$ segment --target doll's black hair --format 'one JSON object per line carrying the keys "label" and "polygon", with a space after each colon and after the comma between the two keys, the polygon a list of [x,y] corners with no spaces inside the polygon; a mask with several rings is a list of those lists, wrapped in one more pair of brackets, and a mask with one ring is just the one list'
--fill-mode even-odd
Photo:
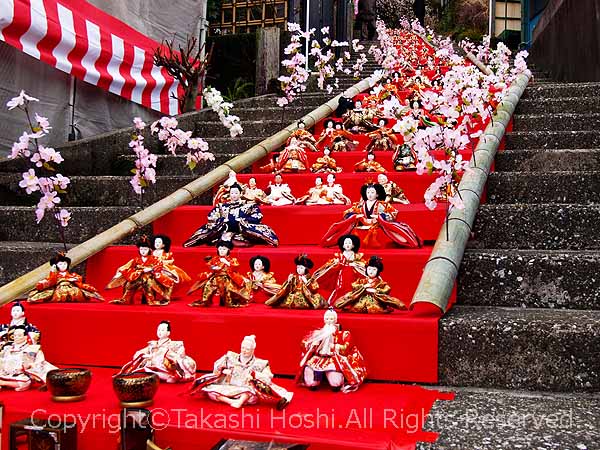
{"label": "doll's black hair", "polygon": [[358,252],[360,248],[360,243],[361,245],[360,239],[358,236],[350,234],[345,234],[341,236],[340,237],[337,242],[338,247],[343,253],[344,249],[343,247],[345,239],[349,239],[352,241],[353,245],[353,250],[354,252]]}
{"label": "doll's black hair", "polygon": [[256,255],[251,258],[249,262],[250,268],[252,270],[254,270],[254,265],[255,261],[259,260],[262,261],[265,273],[266,272],[270,272],[270,259],[265,256],[260,255]]}

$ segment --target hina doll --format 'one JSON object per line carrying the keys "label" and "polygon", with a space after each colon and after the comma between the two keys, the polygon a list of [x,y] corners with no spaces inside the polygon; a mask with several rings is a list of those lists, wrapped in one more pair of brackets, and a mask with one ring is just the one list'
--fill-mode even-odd
{"label": "hina doll", "polygon": [[361,200],[345,211],[343,221],[333,224],[322,239],[321,245],[327,247],[335,245],[340,236],[347,234],[357,235],[365,248],[381,248],[393,243],[400,246],[410,248],[418,248],[422,245],[420,239],[408,224],[395,221],[398,211],[385,201],[386,195],[384,188],[379,184],[364,184],[361,189]]}
{"label": "hina doll", "polygon": [[326,192],[324,198],[327,204],[351,204],[351,200],[346,196],[344,195],[342,185],[336,182],[336,175],[332,173],[327,175],[326,183],[323,188]]}
{"label": "hina doll", "polygon": [[123,286],[123,293],[122,297],[111,301],[110,303],[117,304],[133,304],[136,294],[141,293],[142,299],[142,303],[146,303],[151,306],[163,306],[169,303],[169,296],[175,280],[164,269],[162,261],[158,258],[152,255],[152,245],[147,236],[143,236],[137,243],[138,255],[123,266],[119,267],[113,278],[106,287],[106,290]]}
{"label": "hina doll", "polygon": [[270,205],[275,206],[279,206],[292,205],[295,201],[295,199],[288,184],[283,182],[283,178],[281,174],[276,174],[274,178],[274,183],[269,182],[267,190],[268,194],[266,200]]}
{"label": "hina doll", "polygon": [[336,152],[344,152],[353,151],[355,147],[359,142],[353,139],[353,135],[349,132],[343,129],[341,124],[339,122],[335,124],[335,129],[332,135],[332,150]]}
{"label": "hina doll", "polygon": [[240,353],[229,351],[214,363],[213,373],[203,375],[196,379],[190,391],[191,395],[202,393],[214,401],[225,403],[236,409],[246,405],[254,405],[259,403],[274,404],[278,410],[284,409],[291,401],[293,394],[273,382],[273,377],[268,360],[260,359],[255,356],[256,340],[254,335],[244,337],[241,344]]}
{"label": "hina doll", "polygon": [[352,289],[335,302],[335,307],[347,312],[362,313],[390,313],[394,309],[406,309],[406,305],[400,300],[389,295],[391,289],[388,283],[382,280],[380,275],[383,270],[383,264],[381,258],[376,256],[372,256],[367,264],[365,276],[352,283]]}
{"label": "hina doll", "polygon": [[251,177],[248,181],[248,185],[243,189],[242,198],[243,200],[258,203],[256,204],[266,203],[266,196],[265,192],[261,189],[257,187],[257,183],[255,178]]}
{"label": "hina doll", "polygon": [[331,151],[329,147],[325,147],[323,157],[319,157],[311,167],[310,171],[314,173],[326,173],[330,172],[333,173],[337,173],[342,172],[342,168],[337,166],[337,161],[331,156]]}
{"label": "hina doll", "polygon": [[351,289],[353,283],[360,277],[365,276],[365,262],[363,253],[359,253],[360,245],[360,240],[356,235],[347,234],[341,236],[338,240],[339,253],[334,253],[334,256],[318,269],[314,273],[313,278],[318,281],[321,287],[331,292],[328,298],[328,304],[331,305],[340,297]]}
{"label": "hina doll", "polygon": [[205,244],[212,244],[220,240],[232,241],[235,246],[249,246],[255,244],[264,244],[278,246],[278,239],[274,231],[267,225],[261,223],[263,216],[257,204],[241,200],[242,186],[235,184],[230,187],[229,193],[230,201],[218,204],[208,213],[208,222],[196,230],[194,234],[183,243],[184,248]]}
{"label": "hina doll", "polygon": [[291,139],[283,150],[279,155],[277,163],[276,162],[274,172],[292,173],[303,172],[308,169],[308,159],[305,150],[299,141],[295,138],[291,138]]}
{"label": "hina doll", "polygon": [[184,286],[191,281],[191,277],[181,268],[174,264],[174,257],[172,252],[170,252],[171,242],[170,236],[162,235],[156,235],[152,237],[153,249],[153,256],[160,260],[162,262],[164,270],[174,281],[174,286],[168,289],[166,297],[170,299],[174,289]]}
{"label": "hina doll", "polygon": [[41,336],[39,329],[28,321],[25,314],[25,308],[21,302],[17,301],[11,306],[11,321],[7,324],[0,324],[0,349],[5,345],[13,343],[14,339],[13,332],[16,326],[24,326],[29,344],[38,344]]}
{"label": "hina doll", "polygon": [[376,130],[367,134],[371,141],[365,149],[367,152],[380,151],[391,151],[395,149],[398,144],[397,138],[392,130],[386,127],[388,121],[384,118],[378,120],[379,129]]}
{"label": "hina doll", "polygon": [[327,119],[324,123],[324,127],[322,131],[316,144],[319,145],[330,146],[332,142],[333,136],[335,130],[335,126],[337,122],[333,119]]}
{"label": "hina doll", "polygon": [[385,202],[390,203],[394,203],[409,204],[410,202],[405,195],[403,189],[399,187],[396,183],[388,179],[387,175],[380,173],[377,178],[378,184],[382,185],[385,191],[386,195]]}
{"label": "hina doll", "polygon": [[157,340],[148,341],[147,346],[136,352],[131,361],[124,365],[116,375],[128,374],[138,372],[154,373],[163,381],[169,383],[188,382],[194,379],[196,371],[196,362],[190,357],[186,355],[185,349],[183,341],[174,341],[170,339],[171,331],[171,325],[169,321],[161,321],[157,327]]}
{"label": "hina doll", "polygon": [[312,390],[317,388],[325,378],[333,390],[340,390],[345,393],[356,391],[363,382],[367,374],[366,366],[362,355],[352,341],[351,333],[347,331],[342,331],[337,322],[337,314],[332,308],[324,313],[324,326],[311,332],[302,340],[302,354],[299,371],[296,377],[296,382]]}
{"label": "hina doll", "polygon": [[264,303],[268,306],[293,309],[318,309],[326,306],[326,301],[319,293],[319,286],[316,280],[310,276],[309,270],[314,267],[313,261],[303,254],[296,257],[294,260],[296,267],[296,272],[289,275],[287,280],[283,284],[277,293]]}
{"label": "hina doll", "polygon": [[236,171],[230,170],[227,180],[221,185],[219,187],[213,199],[213,206],[221,203],[225,203],[230,201],[229,190],[232,185],[237,184],[244,189],[246,186],[239,182],[238,183]]}
{"label": "hina doll", "polygon": [[396,150],[392,158],[393,165],[395,170],[397,171],[416,170],[417,156],[413,149],[407,144],[402,144],[397,146]]}
{"label": "hina doll", "polygon": [[307,149],[309,151],[316,152],[319,150],[315,147],[317,143],[314,137],[310,132],[305,129],[305,124],[301,119],[297,124],[297,129],[292,132],[286,143],[286,146],[290,145],[294,139],[299,146]]}
{"label": "hina doll", "polygon": [[13,338],[13,342],[6,344],[0,351],[0,388],[11,388],[17,391],[23,391],[28,389],[35,383],[45,384],[47,373],[58,368],[45,361],[44,354],[39,344],[33,344],[29,341],[28,336],[29,332],[25,325],[10,326],[10,333]]}
{"label": "hina doll", "polygon": [[249,263],[251,271],[246,274],[245,281],[245,289],[249,294],[251,302],[260,303],[265,303],[266,300],[278,292],[281,287],[276,281],[274,275],[270,270],[270,261],[266,256],[256,255],[250,259]]}
{"label": "hina doll", "polygon": [[84,283],[82,277],[78,274],[69,271],[71,259],[60,253],[56,256],[50,259],[50,264],[52,269],[47,277],[36,284],[36,288],[28,294],[28,302],[87,302],[96,300],[100,301],[104,300],[95,287]]}
{"label": "hina doll", "polygon": [[362,107],[362,101],[356,101],[355,104],[354,109],[349,110],[344,116],[344,120],[343,125],[344,129],[353,133],[366,133],[374,130],[378,127],[367,118],[370,116]]}
{"label": "hina doll", "polygon": [[295,204],[301,204],[309,206],[313,205],[317,205],[328,204],[325,198],[326,196],[326,191],[323,185],[322,177],[318,176],[315,179],[315,185],[309,189],[308,193],[296,199]]}
{"label": "hina doll", "polygon": [[380,163],[375,160],[375,154],[372,152],[368,152],[366,157],[362,160],[355,164],[354,169],[355,172],[385,172],[386,170]]}
{"label": "hina doll", "polygon": [[241,307],[246,306],[249,302],[250,298],[245,286],[245,281],[242,275],[237,272],[239,265],[238,259],[229,256],[234,245],[229,241],[220,241],[216,243],[217,256],[207,257],[206,263],[209,270],[200,274],[197,280],[188,292],[188,296],[197,291],[201,294],[200,298],[191,303],[190,306],[200,306],[207,307],[213,305],[213,298],[217,298],[220,305],[228,307]]}

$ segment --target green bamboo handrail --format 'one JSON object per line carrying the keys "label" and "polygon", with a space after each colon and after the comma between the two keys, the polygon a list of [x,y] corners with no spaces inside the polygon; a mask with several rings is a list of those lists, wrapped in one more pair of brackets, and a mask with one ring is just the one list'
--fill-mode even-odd
{"label": "green bamboo handrail", "polygon": [[413,297],[411,305],[421,302],[433,303],[445,312],[471,231],[491,166],[495,158],[496,153],[516,106],[529,82],[531,74],[520,74],[513,82],[509,88],[506,96],[496,109],[491,120],[480,139],[469,164],[470,170],[466,171],[459,184],[458,190],[466,207],[461,210],[453,208],[441,229],[435,245]]}
{"label": "green bamboo handrail", "polygon": [[[123,220],[114,226],[69,250],[67,256],[71,258],[73,266],[82,263],[90,257],[139,229],[147,225],[176,208],[185,204],[209,190],[227,177],[230,170],[238,172],[248,167],[282,146],[297,127],[297,121],[277,133],[264,140],[206,174],[193,181],[139,212]],[[48,262],[0,287],[0,306],[21,297],[35,287],[36,283],[47,276],[51,270]],[[327,117],[337,109],[338,101],[341,96],[352,97],[372,87],[372,78],[366,78],[355,84],[306,115],[302,119],[308,128]]]}

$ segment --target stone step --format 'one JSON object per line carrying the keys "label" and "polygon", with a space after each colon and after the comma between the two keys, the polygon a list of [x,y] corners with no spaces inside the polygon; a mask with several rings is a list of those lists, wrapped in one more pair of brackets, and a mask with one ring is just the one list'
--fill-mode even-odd
{"label": "stone step", "polygon": [[600,83],[548,83],[548,84],[537,86],[535,84],[527,87],[523,94],[522,100],[539,99],[551,99],[564,98],[587,97],[596,97],[600,88]]}
{"label": "stone step", "polygon": [[[240,107],[247,108],[261,108],[265,107],[274,108],[279,108],[277,104],[278,96],[262,96],[249,99],[242,104],[240,104]],[[295,103],[297,102],[298,105],[311,106],[315,108],[325,103],[330,99],[334,97],[335,95],[321,91],[321,95],[301,95]],[[246,131],[246,122],[241,122],[245,133]],[[258,120],[255,116],[255,119],[247,122],[254,122]],[[235,113],[232,109],[232,114],[236,114]]]}
{"label": "stone step", "polygon": [[[40,223],[36,224],[34,207],[20,206],[2,206],[0,210],[0,241],[11,242],[17,241],[46,243],[51,242],[63,242],[56,222],[51,216],[44,217]],[[141,208],[130,206],[128,207],[69,207],[72,217],[67,227],[63,229],[66,242],[78,244],[95,236],[105,230],[115,225],[122,220],[141,210]],[[143,234],[151,235],[152,231],[151,226],[147,226],[127,237],[119,242],[132,244]]]}
{"label": "stone step", "polygon": [[492,172],[488,178],[487,191],[488,202],[492,204],[509,203],[576,203],[581,204],[600,203],[600,172],[576,172],[554,171],[550,169],[541,173],[537,172]]}
{"label": "stone step", "polygon": [[490,389],[435,387],[455,393],[454,401],[439,401],[435,403],[425,421],[424,430],[440,433],[436,443],[417,443],[416,450],[481,449],[550,449],[591,450],[597,448],[600,437],[600,398],[599,394],[555,393]]}
{"label": "stone step", "polygon": [[573,113],[586,114],[600,110],[600,97],[567,97],[563,98],[524,99],[519,101],[515,112],[516,114],[565,113]]}
{"label": "stone step", "polygon": [[439,321],[439,384],[451,386],[474,386],[486,388],[501,388],[549,391],[600,391],[600,359],[592,349],[600,348],[600,311],[589,311],[488,307],[456,306]]}
{"label": "stone step", "polygon": [[600,309],[600,276],[597,271],[600,266],[600,251],[524,250],[483,249],[479,250],[468,249],[465,253],[459,270],[457,302],[462,305],[473,306],[494,306],[594,310]]}
{"label": "stone step", "polygon": [[[4,241],[0,241],[0,259],[2,263],[0,266],[0,286],[1,286],[34,269],[46,262],[59,251],[64,251],[63,244],[58,242],[32,242],[14,241],[8,242]],[[74,270],[82,275],[85,268],[85,263]],[[67,248],[71,248],[74,244],[67,244]]]}
{"label": "stone step", "polygon": [[[281,120],[250,120],[241,123],[244,131],[242,136],[262,136],[266,137],[275,134],[289,124],[285,122],[281,122]],[[230,137],[230,133],[228,129],[223,126],[221,122],[213,121],[207,121],[205,122],[198,122],[196,123],[194,135],[199,136],[205,139],[215,137]],[[318,106],[323,103],[317,103]],[[238,138],[229,138],[233,140]]]}
{"label": "stone step", "polygon": [[[140,196],[134,192],[130,183],[131,176],[103,176],[89,177],[73,176],[66,194],[62,195],[61,205],[68,207],[75,206],[136,206],[141,204]],[[189,171],[183,176],[160,176],[156,178],[156,183],[148,188],[143,196],[143,203],[147,206],[170,194],[179,188],[189,183],[198,177],[199,171],[193,176]],[[0,205],[17,206],[36,205],[39,196],[28,195],[18,186],[19,176],[12,175],[0,177]],[[211,200],[210,194],[194,199],[190,204],[208,204]]]}
{"label": "stone step", "polygon": [[600,223],[600,205],[552,204],[484,204],[479,209],[473,229],[474,235],[473,239],[469,241],[469,247],[483,249],[490,248],[513,249],[572,250],[600,249],[600,233],[598,233],[598,223]]}
{"label": "stone step", "polygon": [[517,131],[592,131],[600,129],[600,113],[595,113],[591,114],[547,114],[525,115],[514,115],[514,129]]}
{"label": "stone step", "polygon": [[[190,176],[191,172],[186,165],[186,155],[169,155],[157,155],[157,166],[156,171],[161,176]],[[225,163],[237,155],[236,153],[223,153],[215,155],[215,161],[207,161],[198,166],[194,170],[193,175],[197,177],[206,173],[220,165]],[[135,155],[122,155],[116,160],[111,174],[105,175],[124,176],[131,176],[131,171],[134,167]],[[250,168],[243,171],[241,172],[249,172]]]}
{"label": "stone step", "polygon": [[529,150],[508,150],[498,153],[495,160],[495,171],[545,172],[558,170],[571,171],[595,171],[600,170],[600,149],[533,149]]}
{"label": "stone step", "polygon": [[578,149],[591,149],[600,148],[600,130],[598,131],[517,131],[506,134],[506,150],[534,148],[544,148],[565,149],[569,148]]}

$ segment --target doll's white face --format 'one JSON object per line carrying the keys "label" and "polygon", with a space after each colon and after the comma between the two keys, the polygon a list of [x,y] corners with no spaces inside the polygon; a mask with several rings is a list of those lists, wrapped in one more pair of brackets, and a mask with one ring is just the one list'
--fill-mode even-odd
{"label": "doll's white face", "polygon": [[334,182],[335,180],[335,176],[333,174],[329,174],[327,177],[327,182],[330,184]]}
{"label": "doll's white face", "polygon": [[378,268],[371,266],[367,266],[366,271],[367,276],[370,278],[375,278],[377,275]]}
{"label": "doll's white face", "polygon": [[328,122],[327,127],[329,129],[333,128],[334,124],[333,122]]}
{"label": "doll's white face", "polygon": [[360,109],[362,106],[362,102],[360,101],[356,101],[355,104],[355,108],[356,108]]}
{"label": "doll's white face", "polygon": [[276,177],[275,175],[275,183],[277,184],[281,184],[283,180],[282,181],[282,177],[281,175],[277,175]]}
{"label": "doll's white face", "polygon": [[350,238],[346,238],[343,242],[343,248],[345,251],[349,251],[354,249],[354,245],[351,239]]}
{"label": "doll's white face", "polygon": [[24,311],[21,306],[13,306],[11,309],[11,315],[12,319],[17,320],[21,319],[25,317],[25,315]]}
{"label": "doll's white face", "polygon": [[250,188],[255,188],[256,186],[256,179],[254,178],[250,178],[249,180],[249,184]]}
{"label": "doll's white face", "polygon": [[325,156],[329,156],[331,152],[330,149],[326,148],[324,150],[324,154]]}
{"label": "doll's white face", "polygon": [[220,257],[228,256],[229,252],[229,248],[225,246],[220,246],[217,248],[217,252]]}
{"label": "doll's white face", "polygon": [[380,127],[384,127],[386,124],[384,120],[380,120],[378,123],[378,124]]}
{"label": "doll's white face", "polygon": [[147,247],[141,246],[143,247],[139,247],[139,254],[144,257],[149,255],[151,250],[149,247]]}
{"label": "doll's white face", "polygon": [[335,325],[337,322],[337,314],[333,311],[327,311],[324,315],[324,321],[325,325]]}
{"label": "doll's white face", "polygon": [[300,275],[305,275],[306,273],[306,267],[302,265],[297,265],[296,268],[297,274]]}
{"label": "doll's white face", "polygon": [[163,249],[164,247],[164,243],[162,239],[163,238],[155,238],[154,242],[154,246],[156,250]]}
{"label": "doll's white face", "polygon": [[315,180],[315,186],[321,186],[323,183],[321,178],[319,177],[318,176]]}
{"label": "doll's white face", "polygon": [[298,124],[298,128],[300,129],[304,129],[305,128],[305,124],[303,122],[299,122]]}
{"label": "doll's white face", "polygon": [[27,337],[25,331],[21,329],[18,329],[14,331],[13,335],[14,343],[19,345],[25,343],[27,339]]}
{"label": "doll's white face", "polygon": [[237,202],[241,198],[241,194],[239,189],[236,186],[235,188],[231,188],[229,194],[230,194],[230,198],[232,202]]}
{"label": "doll's white face", "polygon": [[377,180],[378,183],[380,184],[384,184],[388,182],[388,179],[386,175],[384,174],[379,174]]}
{"label": "doll's white face", "polygon": [[168,338],[170,336],[170,332],[168,328],[168,324],[162,323],[158,325],[157,330],[157,336],[159,340],[162,339]]}
{"label": "doll's white face", "polygon": [[367,158],[369,161],[373,161],[375,159],[375,155],[373,153],[369,153],[367,157]]}
{"label": "doll's white face", "polygon": [[56,265],[58,271],[62,272],[66,271],[68,267],[68,263],[65,261],[59,261]]}
{"label": "doll's white face", "polygon": [[341,130],[342,126],[342,125],[338,123],[335,125],[335,129],[337,130]]}
{"label": "doll's white face", "polygon": [[413,102],[412,107],[414,109],[418,109],[419,107],[419,106],[418,102]]}
{"label": "doll's white face", "polygon": [[366,191],[366,195],[367,199],[372,201],[377,199],[377,192],[375,188],[373,187],[369,187]]}
{"label": "doll's white face", "polygon": [[245,358],[250,358],[253,356],[254,352],[254,346],[248,340],[244,340],[241,345],[240,354]]}
{"label": "doll's white face", "polygon": [[235,171],[231,170],[230,170],[228,174],[228,177],[231,179],[236,179],[236,175],[237,175]]}
{"label": "doll's white face", "polygon": [[253,264],[253,269],[256,271],[263,271],[264,269],[264,265],[261,259],[256,259]]}

